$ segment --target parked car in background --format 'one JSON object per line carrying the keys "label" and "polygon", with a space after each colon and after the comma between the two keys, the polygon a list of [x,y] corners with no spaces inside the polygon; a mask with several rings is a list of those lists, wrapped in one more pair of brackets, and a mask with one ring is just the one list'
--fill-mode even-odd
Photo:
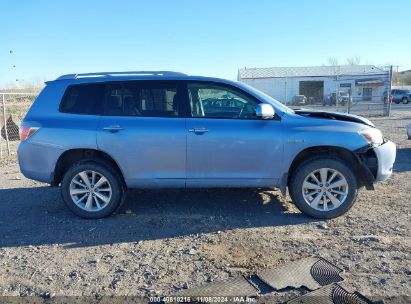
{"label": "parked car in background", "polygon": [[348,103],[349,101],[349,96],[348,92],[340,92],[339,99],[339,100],[342,106],[343,105],[344,105]]}
{"label": "parked car in background", "polygon": [[307,102],[307,97],[303,95],[295,95],[294,97],[293,95],[292,101],[292,105],[305,105]]}
{"label": "parked car in background", "polygon": [[408,139],[411,139],[411,123],[406,126],[406,127]]}
{"label": "parked car in background", "polygon": [[310,95],[307,99],[307,100],[306,104],[309,105],[313,105],[317,103],[318,102],[319,102],[315,97],[311,96]]}
{"label": "parked car in background", "polygon": [[396,153],[396,145],[385,139],[380,131],[367,119],[350,114],[305,110],[292,110],[265,94],[245,84],[217,78],[190,76],[174,72],[146,72],[93,73],[64,75],[53,81],[49,81],[30,108],[22,123],[21,141],[18,150],[20,170],[28,178],[61,187],[62,198],[70,210],[84,218],[100,218],[112,214],[124,201],[126,189],[137,188],[198,188],[229,187],[278,188],[285,194],[287,187],[294,203],[305,214],[318,218],[334,218],[347,212],[355,202],[359,188],[373,189],[373,183],[385,180],[391,175]]}
{"label": "parked car in background", "polygon": [[411,92],[410,90],[394,89],[392,91],[391,89],[392,101],[395,102],[397,104],[401,103],[408,104],[408,102],[411,102]]}
{"label": "parked car in background", "polygon": [[[338,100],[338,104],[343,106],[349,102],[349,94],[346,92],[343,91],[339,92]],[[336,105],[336,99],[337,101],[336,93],[334,92],[329,95],[329,97],[327,103],[329,106],[334,105]]]}

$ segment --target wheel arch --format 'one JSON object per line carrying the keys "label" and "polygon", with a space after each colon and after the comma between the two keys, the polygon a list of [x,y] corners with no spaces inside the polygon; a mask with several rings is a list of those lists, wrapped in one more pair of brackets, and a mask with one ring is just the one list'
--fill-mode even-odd
{"label": "wheel arch", "polygon": [[62,180],[64,174],[68,169],[73,164],[78,161],[83,160],[91,160],[99,162],[103,164],[108,164],[113,167],[116,172],[120,174],[122,182],[125,187],[125,182],[123,172],[118,164],[114,159],[114,158],[107,153],[101,150],[93,149],[76,148],[67,150],[60,155],[56,163],[55,168],[52,175],[52,179],[51,186],[58,186]]}
{"label": "wheel arch", "polygon": [[365,165],[358,154],[348,149],[336,146],[311,146],[299,152],[294,158],[283,181],[283,187],[282,191],[285,192],[285,187],[289,185],[292,176],[298,167],[303,163],[309,160],[320,159],[318,158],[328,157],[340,159],[353,169],[353,172],[357,179],[357,181],[360,186],[364,186],[368,189],[373,189],[373,185],[374,177],[372,173],[369,168]]}

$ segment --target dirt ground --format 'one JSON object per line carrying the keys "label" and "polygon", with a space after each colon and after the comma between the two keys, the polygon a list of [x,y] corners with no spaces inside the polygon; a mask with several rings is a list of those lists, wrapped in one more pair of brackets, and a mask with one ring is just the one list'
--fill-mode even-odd
{"label": "dirt ground", "polygon": [[351,291],[356,290],[369,297],[386,299],[386,303],[397,303],[401,295],[405,302],[410,301],[411,289],[410,241],[411,195],[411,140],[407,140],[405,125],[411,122],[411,111],[393,112],[392,118],[378,118],[372,119],[385,135],[399,146],[393,178],[376,185],[376,191],[361,190],[357,202],[347,215],[328,221],[314,220],[300,214],[290,201],[288,196],[284,199],[279,192],[247,189],[178,191],[174,190],[129,192],[126,202],[118,214],[102,220],[86,220],[76,217],[62,204],[59,189],[25,179],[19,171],[17,163],[12,159],[2,160],[0,174],[0,296],[37,296],[45,298],[64,296],[89,296],[93,299],[101,299],[108,296],[168,295],[182,288],[190,287],[240,274],[248,274],[304,257],[319,256],[327,259],[344,270],[342,286]]}

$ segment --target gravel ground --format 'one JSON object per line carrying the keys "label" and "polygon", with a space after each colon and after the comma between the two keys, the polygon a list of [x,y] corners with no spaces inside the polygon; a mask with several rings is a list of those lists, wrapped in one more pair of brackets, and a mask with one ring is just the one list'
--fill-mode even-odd
{"label": "gravel ground", "polygon": [[64,206],[58,189],[26,179],[20,174],[17,163],[12,159],[2,160],[0,174],[0,296],[40,296],[37,299],[64,296],[89,296],[93,299],[104,299],[110,296],[168,295],[177,290],[240,274],[248,274],[304,257],[321,256],[343,269],[345,281],[341,285],[350,291],[356,290],[369,297],[384,298],[387,303],[398,303],[401,296],[404,303],[410,301],[411,291],[410,239],[411,165],[411,142],[406,139],[405,125],[411,121],[411,110],[393,113],[392,118],[378,118],[372,119],[388,138],[399,146],[394,175],[388,181],[377,184],[375,191],[361,191],[357,202],[348,214],[333,220],[325,221],[314,220],[300,214],[292,204],[288,196],[284,198],[278,191],[266,191],[249,189],[177,191],[173,190],[129,192],[126,202],[118,214],[103,220],[85,220],[76,217]]}

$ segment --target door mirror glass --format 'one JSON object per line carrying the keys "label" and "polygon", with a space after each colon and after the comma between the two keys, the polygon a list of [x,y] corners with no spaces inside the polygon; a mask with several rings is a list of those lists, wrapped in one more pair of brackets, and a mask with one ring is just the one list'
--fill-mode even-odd
{"label": "door mirror glass", "polygon": [[261,118],[262,119],[271,119],[273,118],[275,114],[275,110],[274,109],[270,104],[261,103],[256,106],[256,116]]}

